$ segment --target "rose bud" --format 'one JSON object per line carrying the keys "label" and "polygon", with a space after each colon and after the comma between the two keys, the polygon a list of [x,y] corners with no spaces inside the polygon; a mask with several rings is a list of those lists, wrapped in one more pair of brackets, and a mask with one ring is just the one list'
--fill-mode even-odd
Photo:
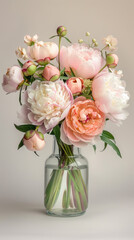
{"label": "rose bud", "polygon": [[44,145],[45,147],[44,135],[40,132],[32,130],[30,130],[26,132],[23,138],[23,143],[26,147],[28,150],[33,151],[38,151],[42,149],[43,149]]}
{"label": "rose bud", "polygon": [[33,75],[36,71],[36,65],[31,61],[26,61],[28,62],[24,63],[22,70],[22,72],[23,72],[25,76],[29,76]]}
{"label": "rose bud", "polygon": [[56,67],[52,65],[48,65],[44,68],[43,73],[44,74],[42,74],[45,79],[45,80],[50,81],[54,81],[58,80],[60,76],[60,72],[57,67]]}
{"label": "rose bud", "polygon": [[118,60],[119,60],[117,55],[115,54],[107,54],[106,58],[106,62],[108,67],[113,68],[117,66],[118,62]]}
{"label": "rose bud", "polygon": [[37,60],[36,62],[40,65],[43,66],[45,66],[50,63],[50,58],[49,57],[45,57],[47,58]]}
{"label": "rose bud", "polygon": [[72,93],[73,94],[77,94],[81,93],[83,88],[83,84],[84,82],[82,78],[73,77],[67,80],[67,85],[70,90]]}
{"label": "rose bud", "polygon": [[62,26],[60,26],[57,28],[57,32],[58,36],[63,37],[67,34],[67,31],[66,27]]}
{"label": "rose bud", "polygon": [[8,93],[14,92],[17,91],[18,85],[23,81],[24,81],[22,72],[21,68],[17,66],[12,66],[14,67],[8,68],[7,72],[3,77],[3,81],[2,86],[5,92],[6,91]]}

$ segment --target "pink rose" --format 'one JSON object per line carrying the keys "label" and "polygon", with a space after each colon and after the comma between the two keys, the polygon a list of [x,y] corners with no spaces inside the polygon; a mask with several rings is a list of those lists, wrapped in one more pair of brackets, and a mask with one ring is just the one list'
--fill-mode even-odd
{"label": "pink rose", "polygon": [[67,80],[67,85],[70,90],[71,90],[72,94],[78,94],[82,92],[83,84],[84,82],[82,78],[79,78],[73,77]]}
{"label": "pink rose", "polygon": [[84,44],[75,44],[68,47],[62,47],[60,53],[60,58],[61,68],[63,68],[65,67],[67,73],[70,72],[70,68],[72,68],[73,72],[74,72],[76,77],[89,78],[93,78],[99,71],[104,65],[104,60],[101,55],[101,53],[99,50],[91,48]]}
{"label": "pink rose", "polygon": [[29,132],[28,130],[24,136],[23,140],[23,144],[25,145],[28,150],[33,151],[38,151],[42,149],[45,145],[44,136],[41,132],[33,131],[35,130],[30,130]]}
{"label": "pink rose", "polygon": [[77,97],[74,102],[69,111],[69,112],[61,126],[61,139],[64,143],[68,144],[72,144],[76,146],[81,147],[82,145],[86,145],[87,143],[92,142],[93,144],[93,139],[97,136],[102,132],[105,121],[105,114],[100,111],[95,104],[96,103],[92,100],[87,99],[84,97]]}
{"label": "pink rose", "polygon": [[23,77],[22,71],[20,67],[16,66],[12,66],[14,67],[8,68],[6,75],[3,76],[3,81],[2,86],[4,90],[5,91],[9,93],[17,91],[17,88],[20,83],[24,80]]}
{"label": "pink rose", "polygon": [[43,59],[49,57],[50,59],[54,59],[58,54],[58,48],[57,44],[56,44],[52,42],[36,42],[34,45],[30,46],[27,47],[27,53],[30,58],[36,61],[37,60]]}
{"label": "pink rose", "polygon": [[44,78],[48,81],[54,81],[58,80],[60,76],[60,72],[57,67],[56,67],[52,65],[48,65],[44,68],[43,73],[44,74],[42,74]]}

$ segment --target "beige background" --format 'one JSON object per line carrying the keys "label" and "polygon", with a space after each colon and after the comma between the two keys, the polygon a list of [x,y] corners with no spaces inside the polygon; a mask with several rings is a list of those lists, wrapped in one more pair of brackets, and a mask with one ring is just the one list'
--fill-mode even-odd
{"label": "beige background", "polygon": [[115,0],[117,1],[97,0],[39,0],[0,0],[0,78],[2,83],[2,76],[6,71],[7,67],[11,66],[17,63],[14,51],[19,45],[23,47],[23,36],[27,34],[33,35],[36,33],[40,36],[40,40],[48,41],[49,37],[55,33],[55,29],[60,25],[65,25],[68,30],[68,36],[74,43],[80,38],[84,38],[85,32],[88,31],[97,39],[101,47],[101,39],[111,33],[118,38],[119,44],[118,55],[120,59],[118,69],[123,69],[124,75],[124,79],[127,84],[127,88],[130,92],[131,96],[129,111],[130,115],[120,128],[108,122],[107,127],[115,136],[123,157],[123,159],[119,159],[115,152],[109,147],[105,152],[101,153],[101,145],[95,155],[90,146],[82,149],[82,152],[89,160],[90,169],[89,174],[89,184],[90,204],[87,214],[81,218],[65,219],[47,217],[43,211],[43,196],[44,164],[45,160],[52,151],[52,138],[47,136],[45,149],[40,154],[40,158],[36,157],[33,153],[29,152],[24,148],[17,152],[17,145],[23,135],[15,130],[13,123],[18,123],[16,112],[19,108],[17,94],[11,94],[7,96],[0,88],[0,146],[1,146],[0,159],[0,239],[67,239],[134,239],[134,232],[133,228],[134,216],[134,159],[133,155],[134,149],[134,125],[134,116],[133,112],[134,92],[133,62],[134,56],[133,48],[134,32],[133,28],[134,22],[134,0]]}

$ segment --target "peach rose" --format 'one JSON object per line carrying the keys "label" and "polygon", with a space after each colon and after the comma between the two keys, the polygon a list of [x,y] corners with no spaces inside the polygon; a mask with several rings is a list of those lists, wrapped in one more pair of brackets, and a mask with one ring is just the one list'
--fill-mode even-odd
{"label": "peach rose", "polygon": [[77,97],[74,102],[69,111],[69,112],[61,126],[61,140],[65,143],[70,145],[74,145],[78,147],[80,147],[85,145],[89,143],[89,142],[93,144],[93,139],[97,136],[102,132],[105,121],[105,114],[100,111],[95,104],[96,103],[92,100],[87,99],[84,97]]}

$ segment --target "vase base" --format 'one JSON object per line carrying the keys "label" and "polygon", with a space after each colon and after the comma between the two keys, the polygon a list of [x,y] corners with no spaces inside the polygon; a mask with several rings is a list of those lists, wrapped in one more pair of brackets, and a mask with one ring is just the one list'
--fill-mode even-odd
{"label": "vase base", "polygon": [[85,212],[86,211],[78,212],[77,210],[73,209],[74,210],[70,209],[53,209],[52,211],[46,210],[46,214],[50,216],[61,217],[75,217],[83,215]]}

